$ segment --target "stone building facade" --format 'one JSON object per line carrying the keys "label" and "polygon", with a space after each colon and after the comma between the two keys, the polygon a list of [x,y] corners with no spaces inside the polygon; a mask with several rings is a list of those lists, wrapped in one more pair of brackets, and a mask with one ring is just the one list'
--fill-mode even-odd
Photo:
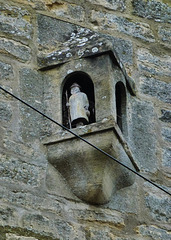
{"label": "stone building facade", "polygon": [[[81,84],[89,99],[91,116],[88,125],[73,129],[74,132],[109,153],[123,163],[169,192],[171,192],[170,170],[171,156],[171,107],[171,0],[64,0],[0,0],[0,86],[17,96],[54,120],[68,127],[66,102],[70,84],[75,81]],[[49,239],[94,240],[98,239],[109,240],[171,240],[170,226],[171,212],[171,198],[167,193],[122,167],[111,159],[104,158],[101,154],[73,136],[56,124],[24,105],[2,90],[0,90],[0,240],[40,240]]]}

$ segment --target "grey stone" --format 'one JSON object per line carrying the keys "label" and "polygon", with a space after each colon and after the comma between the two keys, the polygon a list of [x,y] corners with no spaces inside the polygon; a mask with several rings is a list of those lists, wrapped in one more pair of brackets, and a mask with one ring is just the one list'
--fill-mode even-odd
{"label": "grey stone", "polygon": [[[20,94],[21,98],[29,104],[36,108],[40,111],[44,111],[43,97],[44,87],[43,75],[40,73],[36,71],[29,69],[24,68],[20,70],[20,82],[21,90]],[[42,116],[23,104],[20,104],[21,116],[22,116],[21,129],[23,138],[24,138],[28,140],[34,138],[36,138],[45,134],[44,130],[46,129],[46,121]]]}
{"label": "grey stone", "polygon": [[86,221],[95,222],[110,224],[111,224],[116,227],[121,228],[122,228],[125,226],[124,223],[124,219],[123,219],[121,214],[115,211],[110,210],[108,209],[102,210],[101,208],[100,212],[98,209],[93,210],[83,209],[85,210],[74,209],[73,212],[77,219]]}
{"label": "grey stone", "polygon": [[30,230],[33,232],[38,233],[44,236],[59,239],[67,239],[69,240],[72,233],[70,232],[73,230],[71,225],[68,222],[58,218],[58,216],[56,216],[53,214],[46,216],[37,212],[32,213],[30,212],[29,212],[25,214],[22,219],[23,227],[24,227],[28,230]]}
{"label": "grey stone", "polygon": [[1,202],[0,209],[0,226],[4,226],[3,227],[7,226],[14,227],[18,227],[19,225],[20,216],[19,209],[15,208],[11,206],[6,206],[4,203],[4,206]]}
{"label": "grey stone", "polygon": [[169,27],[164,26],[160,26],[158,30],[158,34],[160,39],[163,43],[167,44],[168,48],[169,47],[171,46],[171,28]]}
{"label": "grey stone", "polygon": [[165,149],[163,153],[163,161],[162,162],[163,166],[167,167],[171,167],[171,149]]}
{"label": "grey stone", "polygon": [[154,173],[156,170],[157,165],[156,156],[156,143],[155,128],[155,124],[154,124],[156,120],[155,117],[154,109],[152,104],[148,102],[139,101],[134,99],[133,101],[132,99],[132,115],[131,120],[129,123],[129,133],[131,148],[133,149],[133,153],[138,162],[139,165],[141,170],[143,170]]}
{"label": "grey stone", "polygon": [[8,34],[19,39],[31,39],[33,30],[32,26],[30,22],[24,19],[25,16],[30,17],[30,13],[26,10],[22,10],[20,7],[10,6],[6,4],[1,4],[0,9],[0,10],[2,14],[0,16],[0,31],[3,33]]}
{"label": "grey stone", "polygon": [[162,135],[165,141],[171,142],[171,128],[162,128]]}
{"label": "grey stone", "polygon": [[31,237],[27,237],[23,236],[19,235],[21,236],[15,234],[7,233],[6,236],[6,240],[38,240],[37,238]]}
{"label": "grey stone", "polygon": [[54,46],[57,48],[56,46],[58,46],[60,42],[61,43],[66,42],[70,37],[72,33],[76,33],[77,32],[77,28],[75,25],[64,22],[47,16],[41,15],[40,14],[37,16],[38,26],[38,42],[39,44],[45,46],[47,49],[47,45],[51,46],[50,47]]}
{"label": "grey stone", "polygon": [[149,193],[145,198],[146,204],[147,208],[148,206],[149,212],[150,214],[155,221],[159,221],[163,223],[166,222],[166,223],[168,222],[169,223],[171,216],[171,207],[170,200],[169,196],[164,195],[160,196],[154,195]]}
{"label": "grey stone", "polygon": [[139,49],[137,53],[138,65],[140,71],[145,74],[147,73],[151,76],[152,75],[160,76],[165,77],[163,76],[170,77],[171,75],[171,60],[169,56],[168,55],[162,56],[164,57],[159,57],[152,54],[147,50],[145,49]]}
{"label": "grey stone", "polygon": [[10,80],[14,77],[13,74],[13,69],[11,65],[0,61],[0,73],[1,81],[3,80],[7,80],[11,79]]}
{"label": "grey stone", "polygon": [[88,0],[88,2],[97,6],[102,6],[106,8],[107,9],[115,10],[123,12],[126,8],[125,0]]}
{"label": "grey stone", "polygon": [[68,213],[67,212],[65,209],[64,210],[62,204],[52,197],[46,195],[46,197],[45,198],[45,193],[43,193],[43,196],[39,188],[37,191],[37,194],[30,193],[25,189],[26,190],[21,189],[15,190],[14,189],[10,190],[9,188],[5,187],[1,187],[0,190],[0,198],[1,202],[7,203],[10,205],[16,205],[21,206],[25,208],[29,208],[31,209],[44,211],[49,212],[54,212],[56,215],[61,216]]}
{"label": "grey stone", "polygon": [[8,104],[4,102],[5,103],[1,102],[0,103],[0,120],[2,121],[6,121],[4,122],[8,121],[7,122],[11,120],[12,116],[12,110],[9,104]]}
{"label": "grey stone", "polygon": [[106,29],[114,31],[118,31],[126,34],[143,40],[149,42],[155,42],[155,39],[152,30],[151,30],[149,25],[145,23],[142,23],[131,21],[127,18],[121,17],[117,17],[117,16],[113,14],[100,12],[95,12],[93,9],[91,17],[91,21],[94,22],[99,25],[101,29]]}
{"label": "grey stone", "polygon": [[118,56],[122,63],[129,65],[132,65],[133,63],[133,46],[131,41],[119,38],[114,37],[110,37],[112,44],[113,42],[113,47],[118,55]]}
{"label": "grey stone", "polygon": [[101,239],[106,240],[110,240],[112,235],[113,235],[110,230],[110,228],[105,226],[106,227],[99,227],[101,228],[97,227],[96,228],[90,227],[90,228],[85,230],[85,235],[87,240],[91,240],[89,239],[94,240]]}
{"label": "grey stone", "polygon": [[138,227],[140,234],[142,234],[143,237],[150,237],[150,239],[157,240],[170,240],[171,236],[170,232],[166,230],[153,225],[142,225]]}
{"label": "grey stone", "polygon": [[0,41],[0,50],[4,53],[8,53],[6,54],[10,53],[9,54],[24,62],[29,61],[31,58],[31,52],[30,48],[27,47],[23,45],[13,41],[4,39],[1,38]]}
{"label": "grey stone", "polygon": [[140,80],[141,80],[140,85],[141,92],[148,95],[155,97],[162,101],[167,103],[171,103],[171,84],[160,81],[152,77],[141,77]]}
{"label": "grey stone", "polygon": [[4,155],[1,155],[0,170],[0,179],[3,180],[10,182],[13,182],[23,184],[27,184],[33,186],[38,186],[39,184],[40,178],[40,174],[42,173],[41,169],[36,166],[32,165],[22,162],[17,159],[13,157],[11,158]]}
{"label": "grey stone", "polygon": [[138,16],[150,19],[153,19],[158,22],[166,22],[171,23],[171,8],[169,3],[167,4],[165,4],[155,0],[147,0],[149,1],[143,0],[133,0],[133,13]]}
{"label": "grey stone", "polygon": [[159,118],[161,121],[170,123],[171,121],[171,111],[169,110],[162,109],[161,112],[162,114],[160,118]]}

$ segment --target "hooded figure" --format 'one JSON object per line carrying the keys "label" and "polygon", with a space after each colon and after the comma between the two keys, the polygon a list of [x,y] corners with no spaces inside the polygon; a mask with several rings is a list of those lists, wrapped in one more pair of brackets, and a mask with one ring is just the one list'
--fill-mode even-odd
{"label": "hooded figure", "polygon": [[73,127],[77,126],[76,127],[84,125],[88,123],[89,121],[89,119],[90,113],[88,109],[89,107],[89,102],[86,94],[80,91],[80,87],[77,83],[73,83],[71,86],[71,95],[69,99],[69,103],[66,105],[68,106],[70,110],[71,124],[72,128]]}

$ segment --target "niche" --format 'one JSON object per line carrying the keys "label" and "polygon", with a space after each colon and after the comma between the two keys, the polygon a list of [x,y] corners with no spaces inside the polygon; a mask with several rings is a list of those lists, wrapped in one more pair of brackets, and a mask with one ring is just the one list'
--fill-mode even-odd
{"label": "niche", "polygon": [[127,132],[127,127],[126,110],[126,91],[125,87],[123,83],[119,81],[116,85],[115,88],[116,104],[116,109],[117,123],[120,129],[125,136]]}
{"label": "niche", "polygon": [[90,113],[89,117],[89,121],[88,124],[94,123],[96,121],[95,118],[95,102],[94,89],[94,85],[89,75],[84,72],[78,71],[80,72],[74,72],[70,74],[64,79],[62,93],[62,121],[64,126],[68,128],[71,128],[70,115],[69,109],[67,106],[67,104],[71,95],[71,86],[73,83],[77,83],[81,88],[81,92],[85,93],[87,96],[89,103],[89,109],[88,109]]}

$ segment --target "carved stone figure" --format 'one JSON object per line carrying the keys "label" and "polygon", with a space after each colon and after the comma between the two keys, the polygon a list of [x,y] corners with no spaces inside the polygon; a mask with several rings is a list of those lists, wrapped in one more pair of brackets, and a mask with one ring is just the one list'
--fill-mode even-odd
{"label": "carved stone figure", "polygon": [[89,102],[86,94],[80,91],[80,87],[77,83],[73,83],[71,87],[71,95],[69,99],[69,103],[67,103],[67,105],[69,108],[71,121],[71,125],[72,127],[76,127],[84,125],[88,123],[89,121],[89,119],[90,113],[88,109],[89,107]]}

